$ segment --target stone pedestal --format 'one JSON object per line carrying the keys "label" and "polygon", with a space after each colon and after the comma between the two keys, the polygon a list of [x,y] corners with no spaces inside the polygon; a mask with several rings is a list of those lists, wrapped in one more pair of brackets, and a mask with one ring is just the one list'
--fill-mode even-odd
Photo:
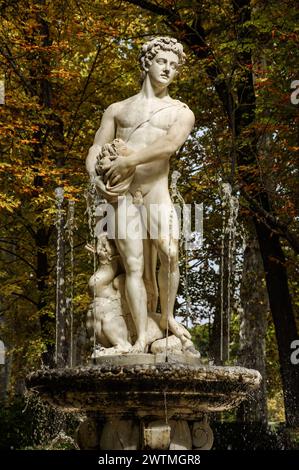
{"label": "stone pedestal", "polygon": [[31,374],[27,379],[27,387],[39,392],[43,400],[69,411],[84,411],[88,417],[82,422],[77,431],[77,441],[81,449],[119,450],[127,449],[211,449],[213,442],[213,434],[207,419],[209,414],[235,408],[253,390],[257,388],[261,380],[260,372],[239,367],[203,366],[197,358],[187,358],[182,355],[169,356],[166,363],[164,355],[138,354],[106,357],[97,359],[98,363],[92,366],[67,369],[40,370]]}
{"label": "stone pedestal", "polygon": [[193,449],[204,450],[210,450],[213,444],[213,433],[207,421],[206,415],[201,421],[196,421],[177,419],[172,419],[168,421],[160,420],[148,416],[141,418],[137,416],[133,419],[129,418],[114,418],[108,417],[103,421],[103,417],[95,414],[86,418],[80,425],[76,434],[76,440],[80,449],[89,450],[99,449],[104,450],[132,450],[147,449],[170,450],[189,450]]}

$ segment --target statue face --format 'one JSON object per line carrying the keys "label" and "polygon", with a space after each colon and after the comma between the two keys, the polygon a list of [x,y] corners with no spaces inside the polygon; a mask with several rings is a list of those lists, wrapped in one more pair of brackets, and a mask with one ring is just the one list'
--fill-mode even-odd
{"label": "statue face", "polygon": [[154,58],[150,67],[148,71],[148,75],[153,85],[164,88],[168,86],[173,80],[176,74],[179,65],[179,61],[178,57],[174,52],[170,51],[166,51],[160,50]]}

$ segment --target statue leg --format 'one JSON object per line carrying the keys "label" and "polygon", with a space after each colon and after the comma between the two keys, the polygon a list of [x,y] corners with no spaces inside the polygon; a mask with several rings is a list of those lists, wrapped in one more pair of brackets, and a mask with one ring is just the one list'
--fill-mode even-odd
{"label": "statue leg", "polygon": [[155,228],[157,236],[153,241],[157,250],[160,262],[160,268],[158,277],[161,311],[161,320],[160,325],[162,329],[166,330],[167,328],[180,339],[184,347],[187,340],[191,338],[190,334],[184,326],[176,322],[173,312],[179,283],[179,275],[178,258],[179,250],[178,246],[179,230],[178,219],[170,198],[166,196],[159,205],[157,204],[158,210],[154,211],[149,208],[149,212],[151,219],[151,226]]}
{"label": "statue leg", "polygon": [[136,342],[129,352],[137,353],[145,351],[146,345],[147,319],[147,300],[146,291],[143,280],[144,265],[143,252],[143,241],[141,233],[136,232],[136,228],[141,227],[142,223],[140,213],[132,203],[132,198],[129,196],[120,201],[115,207],[115,231],[116,237],[115,242],[122,259],[126,271],[125,282],[126,299],[135,325],[137,336]]}
{"label": "statue leg", "polygon": [[116,352],[123,353],[127,352],[131,349],[132,345],[128,340],[128,331],[126,323],[123,316],[121,314],[117,315],[114,311],[110,316],[105,317],[103,321],[103,329],[107,338],[113,347],[109,349]]}
{"label": "statue leg", "polygon": [[148,312],[152,313],[156,313],[157,309],[158,297],[158,290],[156,276],[157,254],[157,250],[152,241],[148,238],[143,240],[144,260],[144,276],[143,276],[147,294]]}
{"label": "statue leg", "polygon": [[182,340],[183,347],[185,344],[186,340],[191,338],[190,334],[184,326],[176,322],[173,314],[175,301],[179,283],[178,251],[178,242],[173,240],[163,240],[158,241],[157,249],[161,265],[158,276],[161,310],[161,320],[160,325],[165,331],[167,328],[167,324],[170,331]]}

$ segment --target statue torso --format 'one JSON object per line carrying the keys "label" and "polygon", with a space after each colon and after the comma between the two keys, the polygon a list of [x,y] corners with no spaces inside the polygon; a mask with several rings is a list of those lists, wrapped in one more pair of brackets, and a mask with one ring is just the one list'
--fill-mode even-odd
{"label": "statue torso", "polygon": [[[168,130],[177,118],[178,111],[185,105],[177,100],[166,97],[162,99],[148,99],[139,94],[119,103],[116,112],[115,122],[116,126],[116,137],[125,141],[131,149],[137,150],[145,147],[167,134]],[[147,193],[150,187],[157,182],[164,181],[167,189],[167,183],[169,168],[169,159],[149,163],[137,166],[132,188],[133,192],[138,187],[142,188],[143,195]]]}

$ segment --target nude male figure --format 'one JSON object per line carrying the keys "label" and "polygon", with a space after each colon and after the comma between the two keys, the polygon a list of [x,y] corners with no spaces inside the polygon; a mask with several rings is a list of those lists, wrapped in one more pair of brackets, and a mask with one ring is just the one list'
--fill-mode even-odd
{"label": "nude male figure", "polygon": [[[185,104],[171,98],[168,93],[168,87],[175,77],[184,58],[182,45],[172,38],[157,38],[143,45],[141,61],[144,72],[144,80],[139,93],[125,100],[110,105],[105,112],[86,161],[87,170],[92,180],[97,178],[95,167],[100,148],[105,144],[111,142],[116,138],[122,139],[128,145],[129,155],[116,157],[104,167],[105,177],[113,185],[120,183],[135,171],[133,180],[126,195],[121,204],[115,205],[115,222],[117,226],[118,212],[123,210],[125,204],[132,204],[133,195],[138,191],[142,193],[143,201],[147,214],[157,229],[157,237],[151,240],[157,251],[161,264],[158,277],[161,311],[161,329],[168,329],[184,342],[190,335],[184,327],[175,321],[173,312],[179,281],[178,254],[178,241],[165,227],[165,220],[171,220],[174,227],[179,223],[171,201],[168,187],[169,159],[183,145],[194,125],[194,114]],[[148,260],[144,260],[150,253],[150,249],[144,244],[142,239],[132,239],[127,233],[123,234],[116,231],[116,245],[121,257],[126,273],[126,297],[137,332],[137,341],[130,352],[144,352],[146,344],[147,316],[147,296],[144,279],[151,276],[148,266]],[[164,229],[158,213],[150,210],[152,204],[163,206]],[[136,210],[128,219],[127,223],[134,222],[134,218],[141,218],[140,211]],[[123,230],[118,225],[116,229]],[[143,247],[147,247],[146,254]]]}

